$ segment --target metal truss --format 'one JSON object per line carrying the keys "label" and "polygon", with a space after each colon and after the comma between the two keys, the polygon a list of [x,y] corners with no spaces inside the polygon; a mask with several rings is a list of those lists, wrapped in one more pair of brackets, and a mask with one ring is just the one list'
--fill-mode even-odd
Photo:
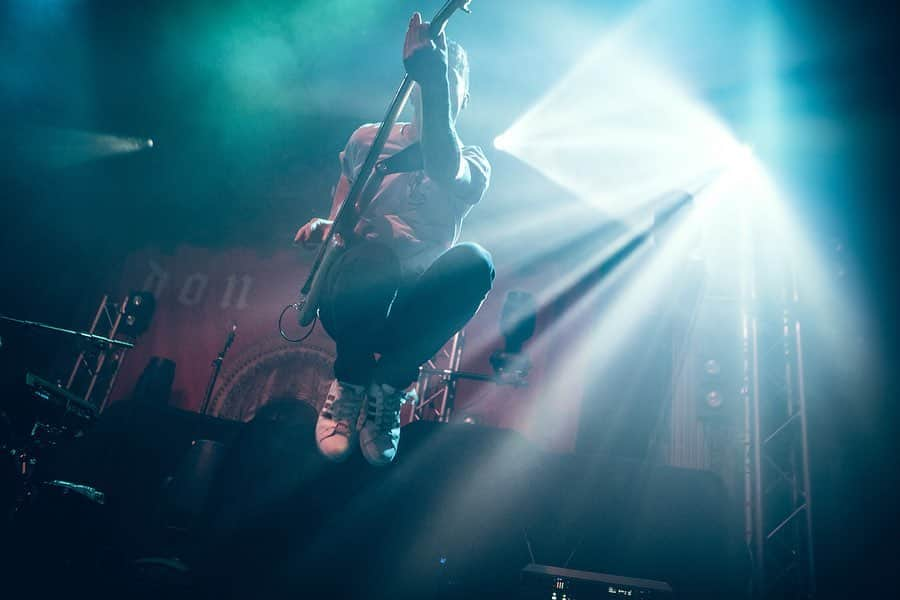
{"label": "metal truss", "polygon": [[405,423],[422,420],[449,422],[453,412],[457,380],[455,376],[459,370],[465,338],[465,332],[461,330],[445,344],[443,348],[430,360],[420,368],[419,377],[415,385],[417,400],[405,412]]}
{"label": "metal truss", "polygon": [[[127,348],[98,344],[80,351],[67,381],[66,388],[94,406],[101,412],[105,409],[126,354]],[[89,333],[115,339],[125,316],[125,310],[131,297],[126,295],[120,303],[111,302],[108,295],[104,295],[96,311]]]}
{"label": "metal truss", "polygon": [[744,382],[745,468],[745,532],[754,560],[754,598],[814,598],[815,582],[808,435],[801,322],[798,315],[799,299],[794,279],[789,273],[781,283],[781,303],[750,302],[756,309],[743,311]]}
{"label": "metal truss", "polygon": [[[694,369],[673,369],[677,377],[673,398],[671,464],[712,470],[720,475],[735,499],[743,499],[742,512],[745,542],[753,561],[751,594],[754,599],[812,599],[816,594],[812,518],[808,431],[803,348],[802,305],[796,273],[791,264],[790,240],[784,240],[767,212],[740,201],[714,221],[704,242],[705,273],[697,304],[690,312],[691,320],[685,327],[695,339],[684,345],[689,356],[685,360],[676,349],[675,361],[700,361]],[[712,389],[721,395],[717,410],[705,395]],[[709,359],[715,359],[714,370],[702,368]]]}

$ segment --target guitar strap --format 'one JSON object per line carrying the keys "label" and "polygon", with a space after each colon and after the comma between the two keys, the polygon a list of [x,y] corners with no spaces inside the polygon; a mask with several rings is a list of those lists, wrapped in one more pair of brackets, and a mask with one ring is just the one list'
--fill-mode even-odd
{"label": "guitar strap", "polygon": [[389,174],[422,170],[424,166],[420,142],[415,142],[402,150],[376,163],[376,171],[384,173],[385,175]]}
{"label": "guitar strap", "polygon": [[362,215],[369,208],[372,199],[387,175],[422,170],[424,166],[420,143],[416,142],[388,157],[377,162],[374,171],[367,184],[357,204],[357,214]]}

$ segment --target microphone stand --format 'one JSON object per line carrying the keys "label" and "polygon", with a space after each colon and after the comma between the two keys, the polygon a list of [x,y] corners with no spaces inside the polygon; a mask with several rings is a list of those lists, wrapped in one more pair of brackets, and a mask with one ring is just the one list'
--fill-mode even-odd
{"label": "microphone stand", "polygon": [[233,323],[226,339],[224,346],[215,359],[211,363],[213,370],[206,389],[205,396],[199,412],[206,415],[209,408],[209,403],[226,354],[235,339],[236,334],[237,324]]}

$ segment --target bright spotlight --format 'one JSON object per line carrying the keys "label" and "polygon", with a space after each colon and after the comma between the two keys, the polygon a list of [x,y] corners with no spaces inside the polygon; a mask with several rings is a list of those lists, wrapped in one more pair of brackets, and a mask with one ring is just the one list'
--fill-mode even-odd
{"label": "bright spotlight", "polygon": [[712,170],[722,168],[723,151],[738,145],[731,133],[717,117],[662,65],[653,62],[628,43],[601,43],[535,105],[494,140],[494,146],[515,156],[553,181],[614,217],[625,215],[663,190],[676,189]]}
{"label": "bright spotlight", "polygon": [[734,144],[725,152],[724,161],[726,170],[743,173],[748,169],[757,161],[752,147],[747,144]]}
{"label": "bright spotlight", "polygon": [[28,146],[23,148],[24,154],[32,160],[53,167],[65,167],[111,156],[137,152],[154,147],[154,140],[146,138],[121,136],[81,130],[54,128],[30,128]]}

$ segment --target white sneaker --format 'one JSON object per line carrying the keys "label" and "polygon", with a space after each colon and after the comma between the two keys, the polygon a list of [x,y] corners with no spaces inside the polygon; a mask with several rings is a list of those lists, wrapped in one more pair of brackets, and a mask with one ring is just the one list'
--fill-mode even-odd
{"label": "white sneaker", "polygon": [[323,456],[335,462],[340,462],[346,459],[352,450],[356,437],[362,405],[365,398],[365,387],[342,382],[335,379],[330,386],[325,402],[319,414],[316,425],[315,432],[317,447]]}
{"label": "white sneaker", "polygon": [[400,435],[400,410],[405,397],[403,390],[397,390],[386,384],[373,383],[369,386],[366,407],[366,420],[360,432],[360,446],[364,457],[371,465],[382,466],[389,464],[395,457]]}

